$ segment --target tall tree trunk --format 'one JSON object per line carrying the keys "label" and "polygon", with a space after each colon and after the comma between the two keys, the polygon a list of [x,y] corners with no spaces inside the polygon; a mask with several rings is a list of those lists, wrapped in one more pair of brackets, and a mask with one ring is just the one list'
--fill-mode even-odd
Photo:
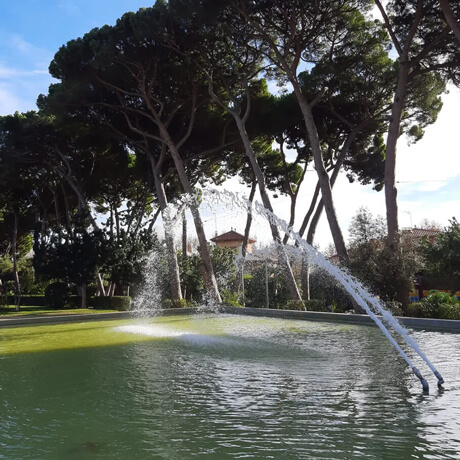
{"label": "tall tree trunk", "polygon": [[[245,124],[241,117],[233,110],[231,112],[234,118],[245,147],[246,154],[250,162],[254,174],[257,180],[260,195],[265,209],[274,215],[272,206],[266,189],[265,180],[263,173],[257,161],[255,153],[253,149],[246,131]],[[279,258],[280,264],[284,267],[286,276],[287,286],[291,299],[296,300],[301,300],[301,296],[297,286],[287,254],[283,245],[277,225],[270,219],[268,219],[273,239],[278,248]]]}
{"label": "tall tree trunk", "polygon": [[69,203],[66,191],[64,186],[62,182],[60,183],[63,195],[65,210],[66,219],[67,223],[67,228],[68,234],[72,240],[73,236],[72,221],[71,213]]}
{"label": "tall tree trunk", "polygon": [[168,266],[170,279],[171,299],[182,299],[181,285],[180,280],[180,271],[177,256],[177,252],[174,240],[171,222],[166,211],[168,205],[167,198],[162,181],[159,176],[156,163],[152,155],[149,152],[148,156],[151,166],[155,189],[165,228],[165,241],[168,253]]}
{"label": "tall tree trunk", "polygon": [[53,190],[54,201],[55,209],[56,222],[57,232],[59,237],[60,243],[62,239],[62,231],[61,218],[59,204],[59,197],[57,192],[57,188],[56,186]]}
{"label": "tall tree trunk", "polygon": [[15,310],[18,311],[20,310],[20,306],[21,292],[20,282],[18,274],[17,257],[17,246],[18,224],[18,214],[15,209],[13,212],[14,222],[12,240],[12,248],[13,268],[13,272],[15,291],[14,300],[15,298]]}
{"label": "tall tree trunk", "polygon": [[186,211],[184,208],[182,211],[182,260],[183,266],[185,269],[187,262],[187,224]]}
{"label": "tall tree trunk", "polygon": [[397,242],[397,238],[399,231],[398,218],[397,191],[395,183],[397,142],[400,134],[400,125],[406,97],[408,80],[409,64],[406,60],[401,60],[398,75],[398,80],[393,103],[392,110],[388,132],[386,147],[385,172],[384,171],[386,211],[388,236],[388,248],[393,254]]}
{"label": "tall tree trunk", "polygon": [[312,214],[313,214],[319,195],[320,189],[319,182],[318,182],[315,188],[315,189],[311,202],[310,206],[305,216],[298,233],[300,237],[303,237],[305,231],[307,227],[310,220]]}
{"label": "tall tree trunk", "polygon": [[381,1],[377,0],[375,2],[382,15],[386,28],[399,55],[399,67],[397,80],[389,126],[386,147],[385,171],[384,175],[387,224],[388,235],[387,244],[390,253],[394,253],[397,247],[399,230],[397,200],[397,190],[395,185],[396,155],[397,142],[400,134],[400,124],[407,94],[408,80],[411,67],[409,60],[409,51],[412,45],[413,40],[423,15],[423,0],[418,0],[414,18],[407,35],[402,46],[392,28],[387,15]]}
{"label": "tall tree trunk", "polygon": [[87,291],[87,287],[86,283],[82,283],[79,287],[79,291],[81,298],[81,303],[80,305],[82,309],[87,308],[87,301],[86,297]]}
{"label": "tall tree trunk", "polygon": [[302,296],[304,301],[305,300],[310,300],[310,267],[309,256],[306,252],[305,254],[303,254],[301,269]]}
{"label": "tall tree trunk", "polygon": [[293,86],[295,95],[302,113],[311,147],[316,171],[317,171],[318,179],[325,210],[334,243],[339,257],[344,260],[348,260],[348,256],[343,235],[339,224],[333,202],[331,187],[328,174],[323,161],[319,137],[313,116],[311,108],[303,94],[297,79],[292,75],[288,76]]}
{"label": "tall tree trunk", "polygon": [[[243,284],[242,280],[244,275],[244,266],[247,250],[249,239],[250,230],[252,223],[253,216],[252,215],[252,205],[254,198],[257,186],[257,181],[253,177],[250,194],[248,200],[250,204],[249,204],[246,222],[243,241],[241,249],[241,256],[234,285],[234,291],[239,293],[239,287]],[[243,291],[245,286],[242,286]]]}
{"label": "tall tree trunk", "polygon": [[[187,244],[187,224],[186,211],[187,210],[183,209],[182,214],[182,268],[184,272],[187,270],[188,261],[188,257],[187,252],[188,251]],[[186,291],[186,287],[184,287],[183,297],[186,298],[187,293]]]}
{"label": "tall tree trunk", "polygon": [[[194,223],[200,247],[202,262],[200,270],[204,279],[207,294],[210,298],[211,302],[216,302],[221,303],[221,297],[218,288],[211,259],[207,241],[198,207],[198,205],[194,199],[190,205],[190,209]],[[159,127],[161,135],[171,154],[182,186],[185,192],[191,196],[194,196],[194,192],[187,176],[183,162],[176,145],[170,136],[167,130],[163,124],[159,123]]]}
{"label": "tall tree trunk", "polygon": [[72,189],[76,195],[78,200],[78,206],[79,210],[87,212],[87,216],[94,230],[99,230],[99,227],[91,212],[90,208],[83,193],[78,186],[70,177],[66,175],[61,172],[60,175],[65,179]]}
{"label": "tall tree trunk", "polygon": [[[290,216],[288,225],[290,229],[294,226],[295,218],[295,211],[296,207],[297,195],[295,194],[291,194],[290,197]],[[286,232],[283,238],[283,245],[286,245],[288,242],[290,237],[289,232]]]}
{"label": "tall tree trunk", "polygon": [[[359,127],[355,127],[347,137],[346,141],[342,147],[338,156],[335,164],[329,181],[330,183],[331,193],[334,186],[340,171],[354,139],[359,131]],[[316,231],[317,226],[324,207],[324,198],[322,197],[319,203],[315,213],[310,224],[309,230],[307,234],[307,242],[309,245],[313,245],[314,238]]]}
{"label": "tall tree trunk", "polygon": [[451,29],[453,31],[459,42],[460,44],[460,23],[458,22],[458,18],[455,17],[449,3],[449,0],[439,0],[439,2],[447,23]]}
{"label": "tall tree trunk", "polygon": [[106,296],[106,292],[104,286],[102,277],[100,273],[98,273],[96,277],[97,279],[98,289],[100,293],[100,295],[104,297]]}

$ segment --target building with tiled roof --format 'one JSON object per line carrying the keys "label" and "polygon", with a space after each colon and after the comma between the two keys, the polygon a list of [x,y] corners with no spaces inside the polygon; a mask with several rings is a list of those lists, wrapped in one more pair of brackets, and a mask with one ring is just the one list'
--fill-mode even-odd
{"label": "building with tiled roof", "polygon": [[401,230],[403,237],[408,237],[414,239],[412,240],[420,241],[427,236],[430,243],[433,244],[435,239],[441,232],[441,230],[432,228],[426,229],[414,227],[415,228]]}
{"label": "building with tiled roof", "polygon": [[[237,249],[241,248],[244,241],[244,235],[237,232],[232,229],[231,231],[224,233],[213,238],[210,240],[215,243],[217,246],[222,247],[233,248]],[[252,254],[252,246],[257,240],[250,238],[248,240],[247,252]]]}

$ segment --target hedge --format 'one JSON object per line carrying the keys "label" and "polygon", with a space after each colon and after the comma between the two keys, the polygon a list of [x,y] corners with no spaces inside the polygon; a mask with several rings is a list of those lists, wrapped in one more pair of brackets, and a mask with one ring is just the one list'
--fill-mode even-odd
{"label": "hedge", "polygon": [[[22,295],[20,299],[20,305],[23,306],[45,306],[45,296],[43,295]],[[7,301],[9,305],[14,305],[15,303],[14,296],[7,296]]]}
{"label": "hedge", "polygon": [[187,301],[184,299],[163,299],[162,304],[162,309],[181,308],[186,308],[187,306]]}
{"label": "hedge", "polygon": [[327,305],[324,301],[317,299],[311,299],[305,301],[305,306],[307,311],[328,312],[333,312],[333,308],[331,305]]}
{"label": "hedge", "polygon": [[108,297],[100,296],[98,297],[90,297],[88,304],[92,307],[98,309],[106,309],[122,311],[129,311],[131,308],[131,297],[125,296],[116,296]]}

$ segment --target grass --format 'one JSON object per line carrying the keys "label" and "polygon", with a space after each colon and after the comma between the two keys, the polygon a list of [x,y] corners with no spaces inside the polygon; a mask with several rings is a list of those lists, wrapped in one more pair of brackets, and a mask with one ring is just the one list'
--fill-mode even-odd
{"label": "grass", "polygon": [[9,305],[7,306],[0,306],[0,317],[23,316],[34,315],[38,316],[55,315],[87,314],[98,313],[103,313],[116,312],[117,310],[86,308],[87,309],[75,308],[57,309],[53,309],[41,306],[25,306],[21,307],[20,311],[15,311],[15,305]]}

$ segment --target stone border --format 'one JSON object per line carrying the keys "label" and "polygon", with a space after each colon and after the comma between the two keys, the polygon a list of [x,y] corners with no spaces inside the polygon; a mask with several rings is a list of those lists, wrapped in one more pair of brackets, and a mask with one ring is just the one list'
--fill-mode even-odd
{"label": "stone border", "polygon": [[[44,315],[36,316],[32,315],[8,317],[0,318],[0,328],[7,327],[30,326],[52,324],[59,324],[75,322],[106,320],[129,319],[140,318],[139,314],[131,311],[122,311],[120,312],[96,313],[56,315]],[[169,316],[185,314],[191,314],[196,312],[197,308],[182,308],[180,309],[175,309],[161,310],[161,316]]]}
{"label": "stone border", "polygon": [[[225,307],[221,310],[227,313],[253,316],[283,318],[289,319],[323,321],[356,324],[363,324],[376,326],[375,322],[367,315],[321,312],[305,311],[283,310],[256,308],[247,308]],[[420,329],[454,332],[460,332],[460,320],[433,319],[406,317],[396,317],[401,324],[408,327]]]}
{"label": "stone border", "polygon": [[[225,306],[220,309],[221,312],[230,314],[303,320],[333,322],[376,326],[374,322],[369,316],[365,315],[333,313],[304,311],[282,310],[259,308],[241,308]],[[57,315],[29,316],[5,318],[0,318],[0,328],[7,327],[29,326],[49,324],[58,324],[74,322],[125,319],[136,318],[143,317],[133,312],[112,312],[108,313],[80,314]],[[460,333],[460,320],[430,319],[406,317],[397,317],[400,323],[407,327],[419,329],[452,332],[456,332]],[[198,308],[181,308],[175,309],[160,310],[162,316],[192,314],[197,312]]]}

